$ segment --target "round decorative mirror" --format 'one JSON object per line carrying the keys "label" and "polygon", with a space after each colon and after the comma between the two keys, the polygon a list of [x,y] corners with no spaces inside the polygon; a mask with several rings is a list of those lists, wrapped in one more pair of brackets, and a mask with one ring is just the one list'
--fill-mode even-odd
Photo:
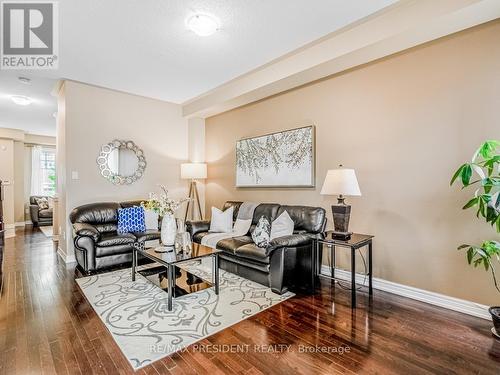
{"label": "round decorative mirror", "polygon": [[143,151],[132,141],[115,140],[102,146],[101,151],[97,159],[97,163],[99,167],[101,175],[108,180],[117,185],[131,184],[143,176],[147,163]]}

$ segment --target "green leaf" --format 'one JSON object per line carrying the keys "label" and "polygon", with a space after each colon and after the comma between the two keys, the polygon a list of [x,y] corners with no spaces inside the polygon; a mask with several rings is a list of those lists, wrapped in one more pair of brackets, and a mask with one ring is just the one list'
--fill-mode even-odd
{"label": "green leaf", "polygon": [[473,250],[471,246],[467,252],[467,260],[469,265],[471,264],[473,257]]}
{"label": "green leaf", "polygon": [[462,184],[466,186],[469,185],[472,175],[472,168],[469,164],[465,164],[461,173]]}
{"label": "green leaf", "polygon": [[489,269],[489,262],[485,260],[483,263],[485,270],[486,271],[490,270]]}
{"label": "green leaf", "polygon": [[473,198],[468,202],[464,205],[462,209],[464,209],[464,210],[474,206],[479,202],[479,197],[474,197],[476,198]]}
{"label": "green leaf", "polygon": [[464,165],[460,166],[453,176],[450,182],[450,186],[453,185],[453,184],[457,178],[461,175],[462,171],[467,164],[462,164]]}
{"label": "green leaf", "polygon": [[467,244],[464,244],[460,245],[457,249],[457,250],[461,250],[469,247],[471,246]]}

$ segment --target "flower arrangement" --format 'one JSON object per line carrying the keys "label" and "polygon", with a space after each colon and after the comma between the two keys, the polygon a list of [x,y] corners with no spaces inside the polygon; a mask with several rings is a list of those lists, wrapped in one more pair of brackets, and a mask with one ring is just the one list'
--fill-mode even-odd
{"label": "flower arrangement", "polygon": [[168,197],[168,191],[164,185],[159,185],[163,192],[159,196],[155,193],[150,193],[148,200],[141,202],[141,206],[142,206],[146,209],[151,210],[159,214],[160,218],[169,215],[173,215],[180,206],[185,202],[189,200],[189,198],[178,200],[173,199]]}

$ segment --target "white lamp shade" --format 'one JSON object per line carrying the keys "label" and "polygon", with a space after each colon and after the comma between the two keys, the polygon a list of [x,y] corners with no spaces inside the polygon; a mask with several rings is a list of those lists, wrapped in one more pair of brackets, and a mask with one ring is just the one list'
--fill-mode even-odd
{"label": "white lamp shade", "polygon": [[207,164],[205,163],[182,163],[181,166],[181,178],[184,179],[206,179],[207,177]]}
{"label": "white lamp shade", "polygon": [[323,195],[334,195],[357,196],[361,196],[360,188],[359,187],[355,172],[353,169],[345,169],[340,169],[328,170],[327,174],[324,181],[320,194]]}

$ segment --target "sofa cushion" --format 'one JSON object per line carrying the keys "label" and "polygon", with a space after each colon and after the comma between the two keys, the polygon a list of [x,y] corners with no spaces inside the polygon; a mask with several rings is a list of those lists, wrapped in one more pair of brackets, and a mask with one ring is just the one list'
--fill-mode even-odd
{"label": "sofa cushion", "polygon": [[146,230],[145,221],[144,208],[140,206],[133,206],[135,207],[121,208],[118,209],[118,233],[122,234],[124,233],[143,232]]}
{"label": "sofa cushion", "polygon": [[131,244],[135,242],[137,238],[133,234],[129,233],[120,234],[116,233],[104,233],[96,244],[99,247],[103,247],[121,245]]}
{"label": "sofa cushion", "polygon": [[49,202],[47,198],[45,197],[41,197],[39,198],[35,198],[36,203],[38,206],[40,210],[44,210],[49,209]]}
{"label": "sofa cushion", "polygon": [[253,216],[252,223],[253,225],[257,225],[258,222],[261,217],[264,216],[271,222],[275,220],[280,206],[279,204],[269,203],[262,203],[264,204],[260,204],[255,208]]}
{"label": "sofa cushion", "polygon": [[253,241],[258,247],[265,248],[269,244],[271,231],[271,225],[268,219],[263,215],[259,220],[257,225],[251,235]]}
{"label": "sofa cushion", "polygon": [[156,230],[147,230],[144,232],[136,232],[132,233],[136,238],[137,241],[140,242],[155,240],[156,240],[160,239],[161,233],[160,231]]}
{"label": "sofa cushion", "polygon": [[234,251],[237,256],[253,260],[259,262],[268,264],[270,260],[268,255],[266,253],[266,249],[259,247],[254,243],[252,242],[239,247]]}
{"label": "sofa cushion", "polygon": [[52,218],[53,216],[53,209],[51,208],[47,208],[49,209],[43,209],[38,212],[40,218]]}
{"label": "sofa cushion", "polygon": [[[96,253],[96,258],[104,258],[114,256],[121,254],[127,254],[131,257],[133,249],[132,245],[130,244],[128,245],[120,245],[100,247],[98,245],[95,249]],[[110,262],[109,261],[110,265],[115,265],[120,263],[118,262]]]}
{"label": "sofa cushion", "polygon": [[120,207],[120,203],[110,202],[102,202],[98,203],[94,203],[80,206],[72,210],[70,214],[70,219],[71,223],[79,222],[92,224],[97,227],[96,223],[97,224],[107,224],[111,223],[116,224],[118,220],[118,215],[117,211]]}
{"label": "sofa cushion", "polygon": [[239,209],[241,206],[243,202],[239,201],[226,201],[223,206],[222,211],[224,211],[229,208],[232,207],[233,207],[233,221],[235,221],[238,215]]}
{"label": "sofa cushion", "polygon": [[201,245],[201,241],[203,237],[209,234],[208,231],[201,231],[203,232],[199,232],[195,234],[194,233],[193,239],[192,237],[193,242],[200,243]]}
{"label": "sofa cushion", "polygon": [[240,237],[236,237],[220,240],[217,244],[217,248],[226,252],[233,254],[235,254],[237,249],[244,245],[249,244],[254,242],[250,236],[238,236]]}
{"label": "sofa cushion", "polygon": [[286,210],[294,223],[294,232],[297,233],[305,232],[317,234],[324,231],[326,222],[326,211],[320,207],[298,206],[292,206],[284,205],[279,208],[278,215],[280,215]]}

